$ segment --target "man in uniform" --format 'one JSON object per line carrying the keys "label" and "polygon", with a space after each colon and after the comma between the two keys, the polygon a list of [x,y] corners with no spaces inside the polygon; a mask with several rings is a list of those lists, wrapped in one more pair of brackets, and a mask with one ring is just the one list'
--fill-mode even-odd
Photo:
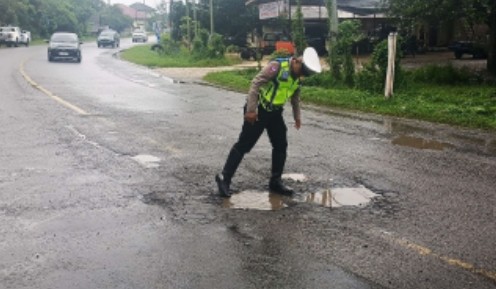
{"label": "man in uniform", "polygon": [[317,52],[309,46],[304,52],[302,57],[292,57],[270,61],[258,74],[252,81],[244,109],[244,121],[238,141],[232,147],[221,174],[216,175],[215,179],[221,196],[226,197],[231,197],[230,186],[231,180],[242,160],[243,156],[252,149],[266,128],[272,147],[272,166],[269,187],[272,192],[284,195],[293,195],[293,190],[283,184],[281,179],[285,164],[287,148],[287,129],[283,117],[283,106],[289,98],[293,109],[293,115],[295,122],[295,128],[299,129],[301,125],[300,104],[300,77],[322,72]]}

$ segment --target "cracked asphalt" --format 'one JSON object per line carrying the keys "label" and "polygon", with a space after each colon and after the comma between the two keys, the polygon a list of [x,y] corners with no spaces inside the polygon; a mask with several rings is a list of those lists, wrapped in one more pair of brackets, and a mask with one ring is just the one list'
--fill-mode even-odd
{"label": "cracked asphalt", "polygon": [[[302,130],[293,130],[289,109],[285,111],[288,127],[289,149],[286,173],[306,175],[306,181],[286,180],[298,193],[288,206],[277,210],[235,209],[223,206],[224,200],[217,195],[214,176],[220,169],[241,128],[244,95],[187,81],[178,84],[171,73],[147,69],[115,59],[113,49],[98,49],[94,43],[84,43],[82,64],[46,61],[46,46],[1,49],[0,164],[0,288],[368,288],[494,288],[496,281],[495,232],[496,133],[402,119],[304,105]],[[233,182],[233,190],[267,192],[270,163],[270,144],[264,135],[243,162]],[[307,195],[345,188],[365,188],[378,195],[368,205],[333,208],[306,201]],[[128,38],[121,43],[124,48],[133,45]]]}

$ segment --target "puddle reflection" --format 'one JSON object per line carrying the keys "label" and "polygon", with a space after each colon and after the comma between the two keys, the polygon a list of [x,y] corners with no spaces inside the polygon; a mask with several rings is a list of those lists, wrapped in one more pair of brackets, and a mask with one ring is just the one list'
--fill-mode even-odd
{"label": "puddle reflection", "polygon": [[392,143],[395,145],[410,147],[418,149],[444,150],[445,148],[449,148],[453,147],[452,145],[448,143],[444,143],[433,140],[428,140],[421,138],[402,135],[394,139],[393,139]]}
{"label": "puddle reflection", "polygon": [[310,203],[329,208],[336,208],[346,206],[356,206],[361,207],[365,206],[375,197],[379,196],[368,189],[364,187],[359,187],[355,188],[336,188],[329,190],[324,190],[314,193],[304,194],[301,196],[297,196],[293,199],[289,197],[262,191],[249,190],[234,194],[229,198],[223,200],[222,208],[254,210],[270,210],[275,211],[290,207],[298,203]]}
{"label": "puddle reflection", "polygon": [[308,203],[312,203],[320,205],[325,207],[334,208],[345,206],[355,206],[362,207],[366,205],[375,197],[379,196],[368,189],[364,187],[360,187],[356,188],[336,188],[315,193],[308,194],[305,200]]}
{"label": "puddle reflection", "polygon": [[222,205],[224,208],[239,209],[264,210],[271,210],[273,211],[282,209],[288,207],[292,202],[291,198],[267,192],[256,191],[252,190],[248,190],[239,193],[233,194],[230,198],[224,199]]}

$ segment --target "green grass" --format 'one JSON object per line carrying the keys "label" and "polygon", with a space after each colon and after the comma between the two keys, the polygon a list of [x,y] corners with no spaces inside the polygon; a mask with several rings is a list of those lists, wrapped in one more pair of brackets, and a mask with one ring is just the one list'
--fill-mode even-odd
{"label": "green grass", "polygon": [[[349,88],[325,88],[310,86],[303,86],[301,96],[303,102],[311,103],[320,105],[401,117],[412,118],[467,127],[496,130],[496,87],[487,85],[450,85],[420,84],[411,84],[405,89],[397,91],[392,99],[386,101],[383,95]],[[245,93],[248,91],[252,77],[256,74],[255,69],[245,71],[229,71],[209,73],[205,78],[206,81],[237,91]]]}
{"label": "green grass", "polygon": [[121,53],[121,58],[131,62],[149,67],[204,67],[227,66],[242,62],[239,59],[226,57],[218,59],[200,59],[200,60],[192,58],[190,54],[186,50],[172,55],[163,55],[151,50],[151,45],[139,45],[126,50]]}

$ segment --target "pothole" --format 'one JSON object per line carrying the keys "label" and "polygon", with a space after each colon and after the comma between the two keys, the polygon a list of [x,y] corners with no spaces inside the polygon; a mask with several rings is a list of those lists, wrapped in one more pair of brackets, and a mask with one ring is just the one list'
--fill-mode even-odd
{"label": "pothole", "polygon": [[260,210],[270,210],[274,211],[279,210],[285,208],[294,203],[291,198],[267,192],[251,190],[247,190],[239,193],[234,194],[229,198],[224,199],[222,207],[226,208],[235,209]]}
{"label": "pothole", "polygon": [[370,203],[373,198],[379,196],[368,189],[364,187],[358,187],[354,188],[336,188],[318,191],[313,193],[297,194],[293,197],[289,197],[264,191],[248,190],[233,194],[231,197],[223,200],[222,207],[233,209],[260,210],[270,210],[274,211],[279,210],[293,206],[299,203],[309,203],[329,208],[336,208],[348,206],[363,207]]}
{"label": "pothole", "polygon": [[433,140],[429,140],[421,138],[402,135],[392,140],[392,144],[409,147],[420,149],[443,150],[446,148],[450,148],[454,146],[453,145]]}

